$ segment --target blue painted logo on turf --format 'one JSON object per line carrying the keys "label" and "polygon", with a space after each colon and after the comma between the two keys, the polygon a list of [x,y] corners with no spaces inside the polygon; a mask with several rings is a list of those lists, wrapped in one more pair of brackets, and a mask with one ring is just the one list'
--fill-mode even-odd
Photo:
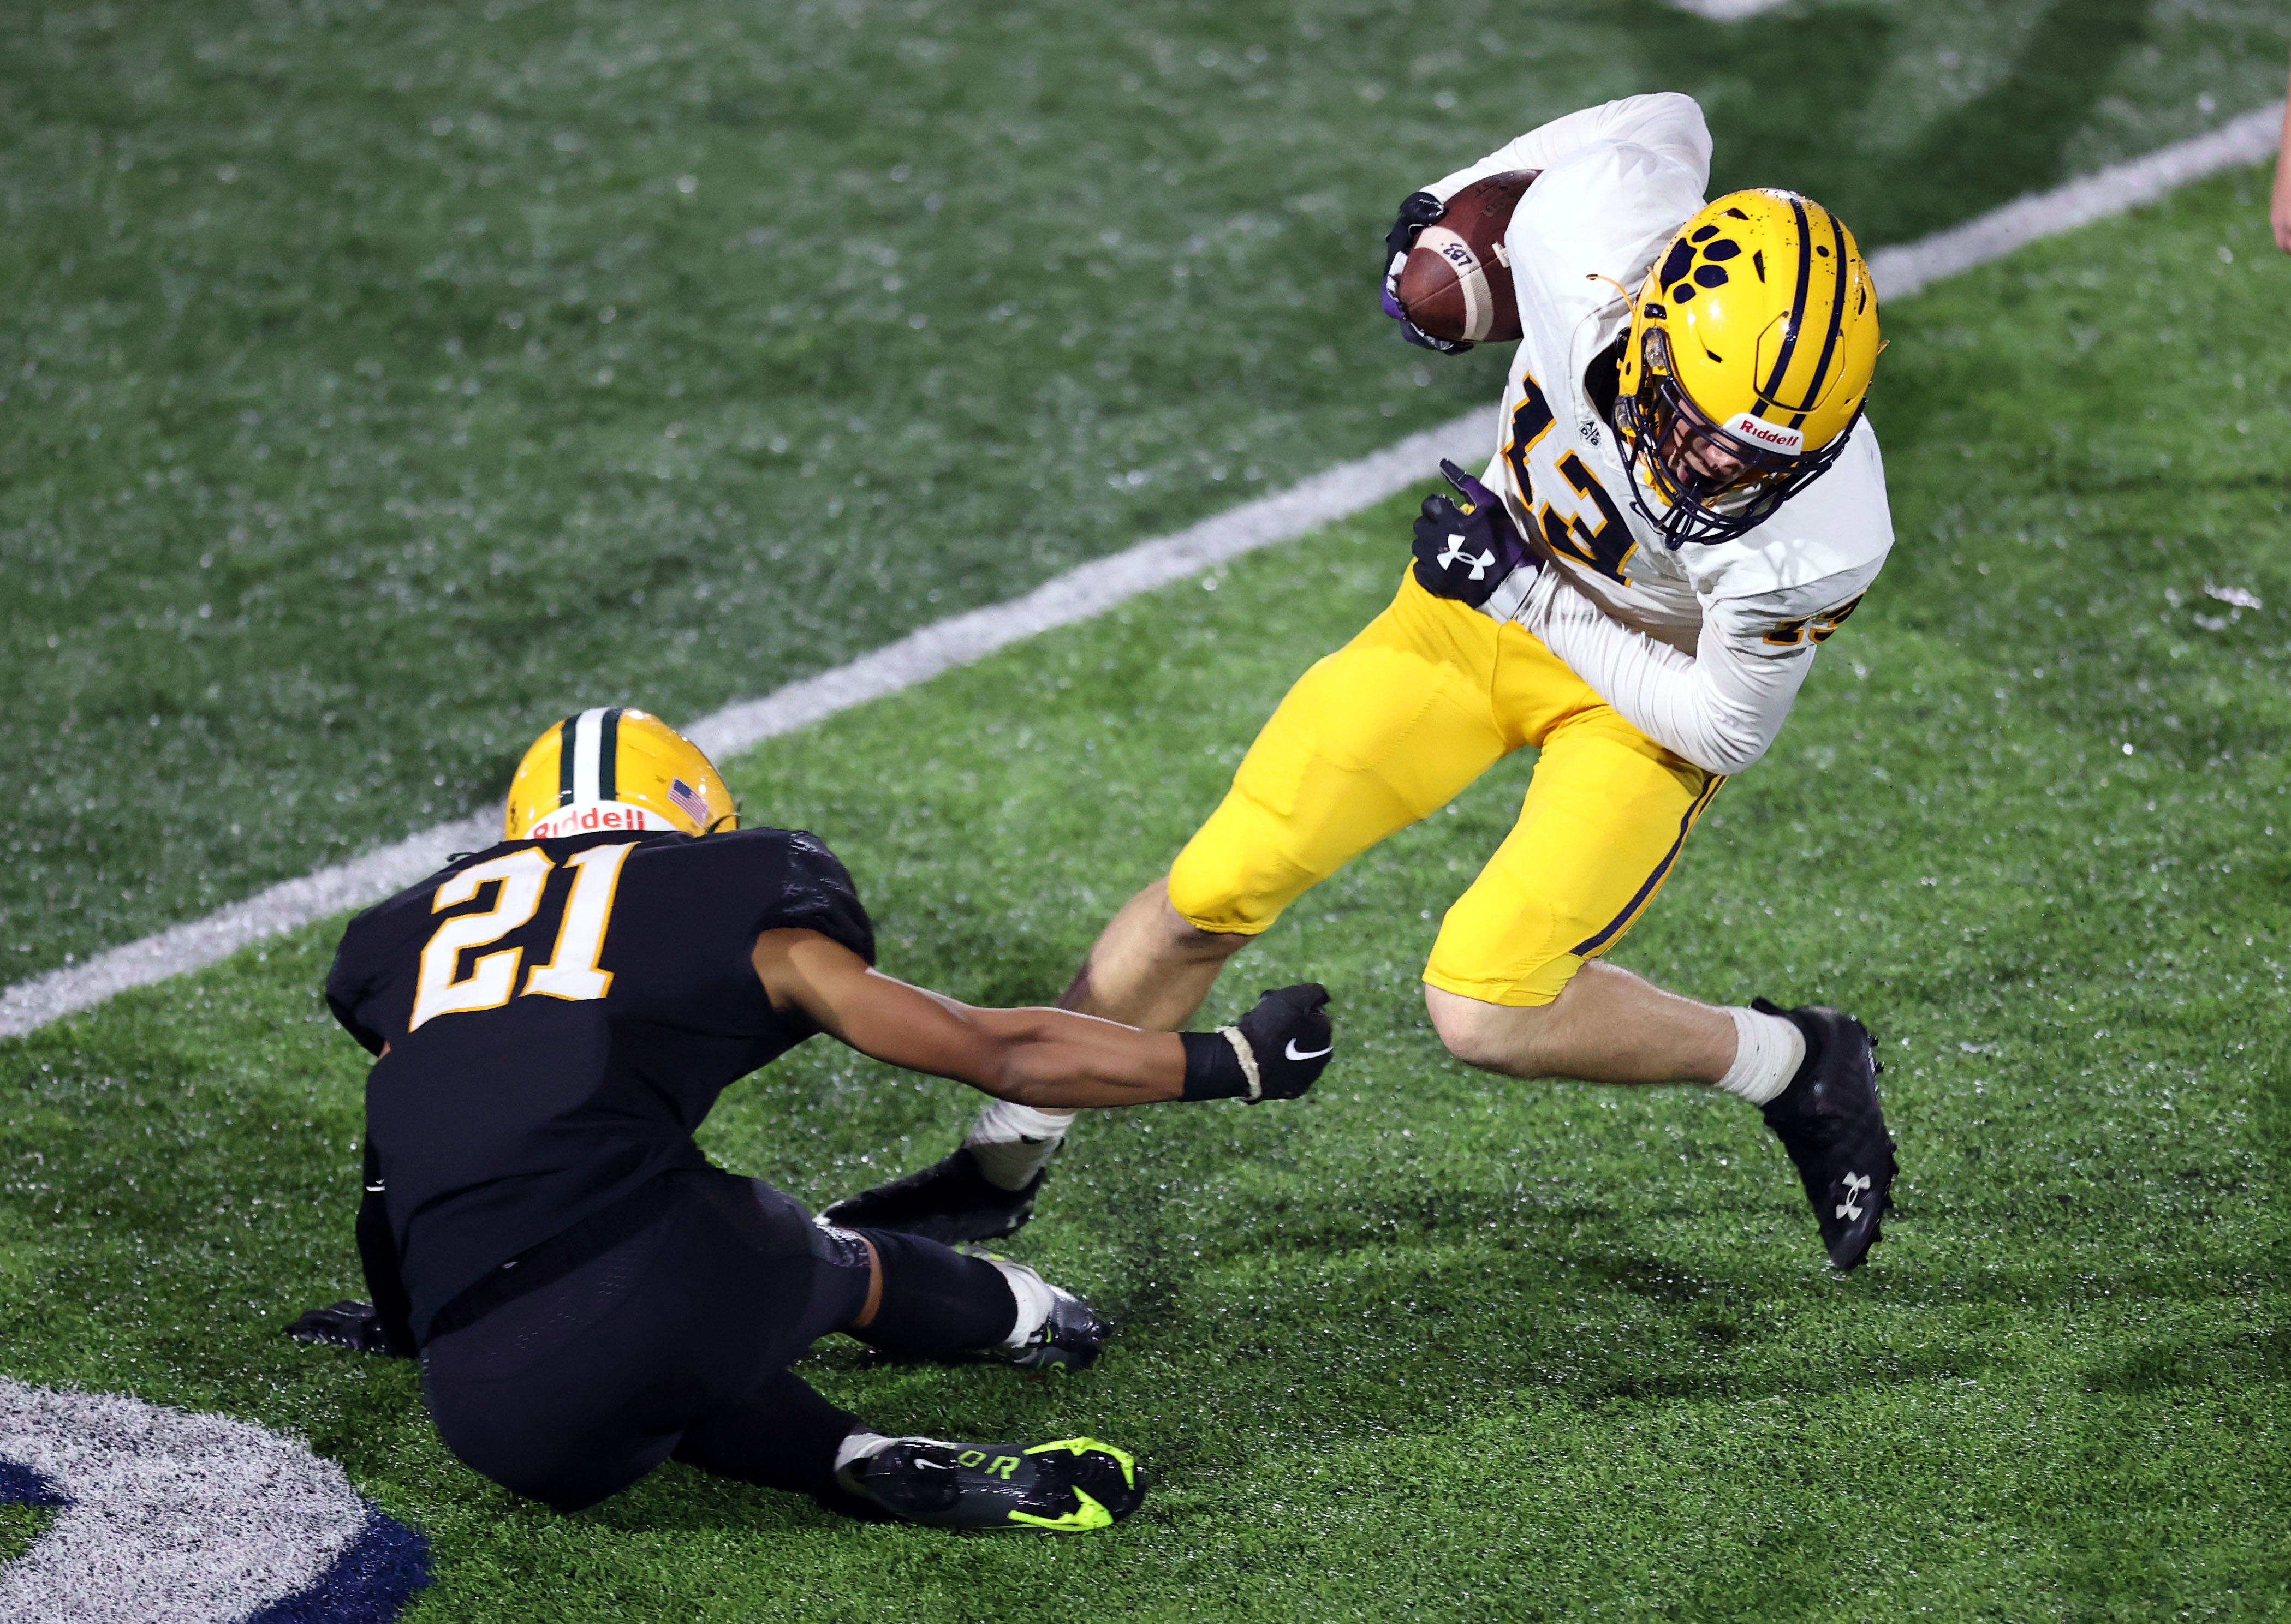
{"label": "blue painted logo on turf", "polygon": [[357,1495],[340,1468],[293,1440],[228,1417],[170,1410],[124,1396],[40,1388],[0,1377],[0,1502],[55,1508],[53,1522],[18,1560],[0,1568],[0,1617],[210,1624],[390,1624],[429,1579],[425,1540]]}

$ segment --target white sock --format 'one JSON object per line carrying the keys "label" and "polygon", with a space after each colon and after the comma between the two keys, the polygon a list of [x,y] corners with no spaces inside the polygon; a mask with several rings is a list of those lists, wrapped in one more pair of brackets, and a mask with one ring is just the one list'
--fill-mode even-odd
{"label": "white sock", "polygon": [[895,1442],[893,1438],[859,1427],[845,1436],[838,1449],[835,1460],[835,1471],[840,1474],[856,1460],[871,1457]]}
{"label": "white sock", "polygon": [[1001,1345],[1014,1351],[1022,1350],[1029,1339],[1047,1320],[1056,1301],[1053,1291],[1035,1271],[1025,1265],[996,1256],[985,1256],[983,1260],[993,1265],[1004,1276],[1017,1306],[1014,1326]]}
{"label": "white sock", "polygon": [[1015,1191],[1023,1188],[1053,1156],[1073,1118],[1071,1112],[1046,1112],[1007,1100],[995,1100],[980,1112],[963,1143],[975,1154],[985,1178],[1001,1188]]}
{"label": "white sock", "polygon": [[1759,1106],[1768,1102],[1782,1092],[1805,1060],[1805,1037],[1794,1021],[1740,1006],[1728,1009],[1737,1030],[1737,1053],[1727,1071],[1715,1086]]}

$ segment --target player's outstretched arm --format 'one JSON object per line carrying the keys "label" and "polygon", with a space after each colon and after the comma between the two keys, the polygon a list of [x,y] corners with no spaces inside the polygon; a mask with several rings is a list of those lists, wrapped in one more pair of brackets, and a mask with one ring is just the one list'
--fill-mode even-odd
{"label": "player's outstretched arm", "polygon": [[1224,1098],[1295,1098],[1310,1088],[1334,1050],[1325,989],[1313,984],[1268,993],[1236,1027],[1212,1033],[1158,1034],[1056,1008],[981,1009],[883,975],[847,948],[808,929],[764,932],[752,954],[756,972],[776,1008],[800,1011],[824,1031],[864,1053],[908,1068],[966,1083],[996,1097],[1038,1108],[1073,1108]]}

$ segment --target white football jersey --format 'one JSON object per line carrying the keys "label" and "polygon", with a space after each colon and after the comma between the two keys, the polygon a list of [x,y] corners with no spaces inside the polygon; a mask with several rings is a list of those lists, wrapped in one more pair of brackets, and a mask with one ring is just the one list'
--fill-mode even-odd
{"label": "white football jersey", "polygon": [[[1682,94],[1630,98],[1557,119],[1430,188],[1443,197],[1483,175],[1525,168],[1544,172],[1521,199],[1506,238],[1523,321],[1485,484],[1503,495],[1514,520],[1551,563],[1543,571],[1519,570],[1489,598],[1483,612],[1536,631],[1618,710],[1672,748],[1716,772],[1737,771],[1764,751],[1785,717],[1815,647],[1853,609],[1881,568],[1893,539],[1875,430],[1861,420],[1839,460],[1758,526],[1730,540],[1672,547],[1635,510],[1616,431],[1586,389],[1586,372],[1628,327],[1630,292],[1704,199],[1710,141],[1698,104]],[[1601,636],[1556,589],[1562,581],[1634,639]]]}

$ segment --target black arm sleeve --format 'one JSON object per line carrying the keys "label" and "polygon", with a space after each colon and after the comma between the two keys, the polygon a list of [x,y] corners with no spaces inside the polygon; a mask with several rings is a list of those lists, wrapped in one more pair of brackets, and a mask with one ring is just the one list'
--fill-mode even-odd
{"label": "black arm sleeve", "polygon": [[385,1352],[396,1356],[414,1357],[417,1350],[410,1323],[411,1301],[400,1276],[397,1250],[387,1215],[378,1156],[369,1139],[364,1151],[363,1196],[356,1224],[357,1243],[370,1297],[377,1314]]}
{"label": "black arm sleeve", "polygon": [[872,923],[857,895],[856,886],[845,867],[822,842],[806,831],[791,834],[787,884],[772,920],[772,928],[798,928],[814,930],[853,951],[872,965],[878,960]]}

